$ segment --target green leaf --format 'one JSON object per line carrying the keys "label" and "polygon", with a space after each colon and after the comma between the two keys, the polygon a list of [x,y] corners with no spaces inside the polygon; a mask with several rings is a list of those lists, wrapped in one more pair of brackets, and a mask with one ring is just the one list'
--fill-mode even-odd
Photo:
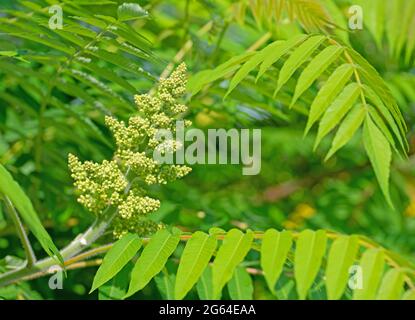
{"label": "green leaf", "polygon": [[328,79],[319,91],[310,108],[308,120],[305,131],[305,136],[311,127],[320,117],[326,110],[329,105],[340,92],[344,87],[347,82],[350,78],[353,72],[353,66],[349,64],[344,64],[337,68]]}
{"label": "green leaf", "polygon": [[176,278],[175,291],[175,299],[183,299],[199,278],[208,264],[216,248],[217,243],[217,239],[202,232],[198,231],[193,234],[191,239],[187,243],[182,255],[178,269]]}
{"label": "green leaf", "polygon": [[342,122],[332,142],[332,145],[324,161],[326,161],[336,152],[341,148],[349,141],[351,140],[355,133],[359,128],[362,124],[364,120],[366,115],[366,111],[364,107],[360,104],[356,105],[348,114]]}
{"label": "green leaf", "polygon": [[349,269],[353,264],[359,248],[358,236],[341,236],[332,243],[328,257],[326,272],[326,286],[329,300],[337,300],[341,297],[346,287],[349,277]]}
{"label": "green leaf", "polygon": [[180,233],[178,229],[174,229],[172,233],[165,229],[161,229],[149,241],[135,265],[131,275],[131,279],[128,292],[125,297],[129,297],[146,286],[154,276],[158,274],[163,268],[167,260],[176,248],[180,240]]}
{"label": "green leaf", "polygon": [[17,56],[18,54],[18,52],[16,51],[0,51],[0,56],[4,56],[9,57]]}
{"label": "green leaf", "polygon": [[176,276],[173,274],[161,274],[159,275],[158,275],[154,278],[158,289],[162,295],[163,299],[169,300],[173,300],[174,298],[175,286],[175,282]]}
{"label": "green leaf", "polygon": [[376,300],[398,300],[401,296],[402,291],[404,282],[404,274],[400,270],[393,268],[388,271],[385,275],[380,286],[377,296]]}
{"label": "green leaf", "polygon": [[406,291],[403,296],[402,299],[403,300],[415,300],[415,289],[411,289],[411,290]]}
{"label": "green leaf", "polygon": [[136,93],[136,89],[127,81],[120,77],[114,72],[107,68],[102,68],[98,67],[95,63],[81,63],[84,68],[88,69],[93,72],[97,75],[115,83],[116,83],[125,89],[132,93]]}
{"label": "green leaf", "polygon": [[375,108],[370,105],[367,105],[368,110],[370,115],[372,119],[375,124],[385,136],[387,139],[390,145],[396,150],[396,146],[392,136],[389,130],[384,121]]}
{"label": "green leaf", "polygon": [[289,57],[281,69],[278,80],[277,85],[276,92],[278,92],[285,83],[291,78],[294,73],[313,53],[326,38],[328,37],[320,35],[316,35],[309,38],[297,48],[294,51]]}
{"label": "green leaf", "polygon": [[385,105],[388,109],[393,115],[399,126],[403,136],[405,133],[407,128],[401,112],[390,90],[383,79],[372,65],[357,52],[349,48],[347,50],[354,62],[358,64],[358,68],[359,72],[362,76],[363,80],[371,84],[371,87],[376,94],[380,97]]}
{"label": "green leaf", "polygon": [[340,55],[343,51],[343,47],[335,45],[333,45],[326,48],[313,58],[313,59],[307,66],[301,74],[298,80],[295,90],[294,96],[291,103],[291,106],[294,105],[297,100],[313,83]]}
{"label": "green leaf", "polygon": [[373,104],[386,121],[388,125],[392,130],[395,136],[398,140],[404,154],[408,145],[405,136],[405,132],[398,128],[397,121],[393,117],[388,109],[387,109],[382,100],[369,86],[363,85],[364,92],[367,97]]}
{"label": "green leaf", "polygon": [[323,257],[325,253],[327,237],[325,230],[320,230],[315,232],[310,230],[305,230],[300,233],[296,243],[296,246],[294,262],[294,273],[297,286],[297,291],[300,299],[305,299],[308,291],[312,285],[321,265]]}
{"label": "green leaf", "polygon": [[262,269],[269,288],[273,292],[275,292],[274,288],[277,281],[283,269],[284,264],[292,244],[292,233],[289,231],[285,231],[279,232],[274,229],[268,229],[265,233],[262,240],[261,251],[261,267]]}
{"label": "green leaf", "polygon": [[347,85],[326,111],[320,122],[317,137],[315,142],[314,149],[317,147],[320,142],[341,120],[346,114],[353,106],[359,96],[360,90],[360,86],[356,83],[352,83]]}
{"label": "green leaf", "polygon": [[382,191],[387,201],[392,208],[393,206],[389,192],[389,179],[391,159],[391,149],[389,144],[386,138],[378,128],[372,121],[370,116],[368,116],[365,121],[363,129],[363,139],[365,148],[371,163],[374,169],[377,179],[380,185]]}
{"label": "green leaf", "polygon": [[224,286],[231,278],[234,270],[244,258],[250,249],[253,239],[253,234],[250,230],[245,234],[236,229],[232,229],[226,235],[213,263],[212,270],[212,278],[215,297],[218,297]]}
{"label": "green leaf", "polygon": [[266,50],[266,53],[264,53],[264,59],[261,65],[257,77],[257,81],[269,68],[269,67],[279,60],[282,56],[289,52],[292,48],[303,42],[309,36],[301,34],[286,41],[282,43],[277,41],[267,46],[264,50]]}
{"label": "green leaf", "polygon": [[209,235],[225,234],[226,232],[227,231],[223,229],[218,227],[213,227],[208,230]]}
{"label": "green leaf", "polygon": [[233,57],[224,63],[218,66],[212,70],[205,70],[197,73],[189,78],[187,86],[187,90],[193,95],[199,92],[207,83],[211,83],[225,76],[239,67],[240,63],[244,62],[251,57],[257,54],[256,52],[246,52],[242,54],[234,57]]}
{"label": "green leaf", "polygon": [[29,40],[38,43],[42,44],[46,46],[60,51],[69,55],[73,55],[75,53],[75,49],[72,47],[63,45],[61,41],[56,40],[52,38],[41,36],[48,30],[39,27],[39,34],[29,33],[26,31],[33,28],[33,25],[22,24],[21,28],[15,26],[11,24],[1,23],[0,26],[0,30],[4,32],[8,33],[9,36],[13,36]]}
{"label": "green leaf", "polygon": [[110,280],[101,286],[99,288],[99,292],[98,296],[99,300],[122,300],[125,295],[127,291],[129,280],[130,273],[133,267],[133,263],[128,263],[125,267]]}
{"label": "green leaf", "polygon": [[140,4],[134,3],[123,3],[123,4],[119,6],[117,10],[117,14],[118,20],[122,21],[126,21],[146,17],[148,16],[148,12],[139,5]]}
{"label": "green leaf", "polygon": [[241,81],[260,63],[262,62],[264,58],[264,54],[268,53],[267,52],[267,48],[266,48],[252,56],[248,61],[244,63],[244,64],[233,77],[231,81],[228,89],[224,97],[224,99],[228,96]]}
{"label": "green leaf", "polygon": [[353,300],[371,300],[375,299],[377,290],[384,271],[384,251],[377,249],[370,249],[365,251],[361,258],[360,262],[362,281],[362,289],[358,288],[354,290],[353,295]]}
{"label": "green leaf", "polygon": [[143,76],[148,77],[150,76],[133,60],[126,59],[121,55],[99,49],[96,51],[88,51],[88,53],[98,58],[100,59],[98,60],[103,60],[113,64],[125,70],[141,77]]}
{"label": "green leaf", "polygon": [[254,290],[251,276],[248,273],[243,267],[239,267],[235,269],[234,274],[232,278],[227,285],[229,294],[232,300],[252,300],[253,296],[253,292]]}
{"label": "green leaf", "polygon": [[135,234],[127,234],[117,241],[104,257],[103,261],[96,274],[94,278],[92,287],[90,293],[108,281],[116,275],[134,256],[140,248],[142,244],[141,239]]}
{"label": "green leaf", "polygon": [[196,286],[198,295],[201,301],[202,300],[209,300],[220,299],[220,296],[216,297],[214,295],[212,277],[212,267],[208,266],[204,271],[198,282]]}
{"label": "green leaf", "polygon": [[20,214],[29,229],[40,243],[42,247],[47,253],[51,257],[57,258],[60,263],[63,264],[63,259],[59,251],[56,247],[51,238],[43,226],[36,212],[35,211],[31,202],[24,192],[8,171],[0,163],[0,193],[8,197]]}

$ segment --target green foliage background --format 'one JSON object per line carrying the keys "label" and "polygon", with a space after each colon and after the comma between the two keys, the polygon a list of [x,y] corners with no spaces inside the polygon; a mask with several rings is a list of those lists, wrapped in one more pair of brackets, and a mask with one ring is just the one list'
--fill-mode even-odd
{"label": "green foliage background", "polygon": [[[390,193],[393,209],[385,199],[362,143],[362,132],[358,132],[341,150],[325,162],[324,158],[330,147],[332,136],[323,140],[320,147],[313,153],[316,128],[303,138],[309,106],[321,84],[316,83],[289,109],[298,73],[294,75],[274,98],[280,65],[271,68],[262,83],[255,83],[255,74],[248,75],[225,100],[232,73],[205,83],[196,94],[186,96],[190,111],[187,117],[199,128],[262,128],[262,170],[258,176],[243,176],[239,165],[195,165],[191,174],[183,179],[152,190],[163,203],[155,218],[189,232],[207,231],[211,228],[265,230],[271,227],[280,230],[324,229],[343,234],[361,234],[413,262],[415,249],[415,183],[413,150],[414,144],[415,104],[415,8],[414,1],[395,0],[384,16],[370,13],[365,17],[363,30],[348,30],[348,9],[351,4],[361,4],[365,12],[373,12],[381,6],[375,0],[371,6],[364,1],[318,1],[324,9],[323,13],[314,7],[288,0],[280,18],[270,15],[264,1],[168,0],[136,1],[143,9],[124,21],[116,13],[123,1],[43,0],[30,1],[12,0],[0,3],[0,162],[20,185],[32,202],[35,210],[57,247],[62,248],[92,223],[93,217],[77,203],[67,166],[67,153],[77,154],[81,159],[99,161],[111,157],[113,149],[112,137],[103,123],[105,114],[127,119],[134,111],[133,94],[149,92],[161,74],[167,75],[181,60],[187,63],[191,82],[200,71],[213,70],[235,56],[263,48],[275,40],[288,39],[303,33],[327,34],[358,52],[379,72],[398,104],[407,125],[408,157],[395,153],[391,165]],[[63,290],[49,290],[46,277],[0,289],[0,296],[10,299],[95,299],[106,296],[105,289],[88,295],[96,270],[94,265],[67,272]],[[0,268],[5,270],[21,265],[24,253],[12,222],[0,205]],[[160,275],[134,297],[141,299],[168,298],[169,275],[165,279]],[[47,28],[50,15],[47,7],[59,3],[63,9],[63,30]],[[272,296],[263,277],[254,277],[254,299],[283,298],[280,293]],[[309,294],[310,299],[324,299],[327,295],[317,282]],[[241,266],[256,268],[259,258],[254,254]],[[41,244],[30,234],[36,256],[43,256]],[[290,288],[289,276],[285,276],[278,285]],[[113,241],[109,232],[96,245]],[[168,261],[165,273],[178,267],[172,261]],[[123,281],[123,275],[128,264],[115,281]],[[193,290],[187,298],[198,298]],[[237,272],[245,276],[243,268]]]}

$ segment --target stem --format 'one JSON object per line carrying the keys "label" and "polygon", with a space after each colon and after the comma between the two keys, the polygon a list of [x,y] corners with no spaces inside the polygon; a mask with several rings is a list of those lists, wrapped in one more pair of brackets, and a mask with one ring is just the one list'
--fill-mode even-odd
{"label": "stem", "polygon": [[[49,258],[36,263],[32,268],[26,268],[11,272],[9,276],[5,277],[6,274],[0,275],[0,287],[23,280],[32,280],[49,274],[47,269],[57,264],[53,259]],[[101,264],[101,259],[97,259],[89,262],[85,260],[97,255],[104,253],[111,249],[114,244],[110,243],[90,250],[71,257],[64,256],[65,264],[68,270],[97,265]],[[394,258],[391,252],[375,243],[367,240],[364,236],[359,236],[359,244],[366,249],[377,248],[384,251],[386,260],[392,267],[401,269],[405,274],[405,281],[410,288],[414,288],[414,284],[412,278],[415,274],[411,265],[403,266]],[[98,220],[84,233],[83,238],[87,238],[91,240],[98,237],[105,229],[100,229]],[[61,251],[63,256],[76,251],[75,249],[80,247],[78,243],[82,237],[78,237],[67,247]],[[332,232],[327,231],[327,237],[333,240],[342,235]],[[179,237],[181,241],[187,241],[192,238],[192,234],[183,234]],[[248,272],[254,275],[261,274],[261,271],[253,268],[247,268]],[[265,232],[254,232],[254,239],[262,239]],[[227,233],[219,233],[214,235],[219,240],[223,240]],[[151,238],[143,238],[143,243],[148,243]],[[293,237],[298,238],[299,232],[293,232]]]}
{"label": "stem", "polygon": [[64,260],[71,258],[77,254],[82,251],[96,241],[105,231],[111,222],[117,212],[117,208],[111,207],[106,210],[106,211],[102,216],[95,220],[95,222],[91,225],[87,231],[82,234],[78,235],[67,247],[61,250],[61,254]]}
{"label": "stem", "polygon": [[[353,65],[353,70],[356,81],[359,84],[360,88],[360,93],[362,102],[366,109],[367,104],[365,96],[363,90],[363,84],[362,82],[359,74],[352,58],[347,50],[347,48],[344,48],[344,56],[346,60],[349,64]],[[342,45],[335,40],[330,38],[329,39],[329,43],[331,43],[338,46],[340,46]]]}
{"label": "stem", "polygon": [[23,225],[17,212],[8,196],[3,196],[6,207],[8,213],[14,224],[16,228],[17,233],[20,239],[26,255],[27,262],[26,266],[31,268],[36,261],[36,257],[33,250]]}
{"label": "stem", "polygon": [[[117,208],[110,207],[91,225],[87,231],[77,237],[66,247],[60,252],[65,262],[66,261],[79,253],[98,239],[102,235],[109,225],[117,212]],[[38,261],[30,267],[26,266],[22,268],[10,271],[0,275],[0,287],[5,286],[20,281],[24,278],[31,278],[33,275],[38,274],[43,275],[51,267],[56,265],[56,261],[50,257]]]}
{"label": "stem", "polygon": [[[71,261],[71,258],[78,254],[97,240],[106,230],[116,215],[119,210],[115,207],[108,207],[83,234],[78,235],[69,245],[60,251],[62,257],[64,261],[64,266],[68,266],[68,260]],[[0,287],[8,285],[22,280],[26,278],[32,279],[36,273],[37,274],[44,275],[46,270],[57,264],[54,258],[50,257],[39,261],[30,267],[28,266],[1,274],[0,275]],[[129,166],[126,171],[125,176],[128,179],[131,172]],[[131,186],[130,182],[124,192],[127,194]]]}

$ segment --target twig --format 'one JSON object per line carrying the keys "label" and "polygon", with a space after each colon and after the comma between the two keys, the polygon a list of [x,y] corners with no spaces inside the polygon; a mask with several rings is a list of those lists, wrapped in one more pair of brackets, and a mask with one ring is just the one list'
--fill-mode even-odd
{"label": "twig", "polygon": [[5,196],[3,197],[6,207],[7,211],[14,224],[16,228],[17,233],[20,239],[26,255],[27,263],[26,267],[31,267],[36,261],[36,257],[33,250],[28,237],[26,233],[25,229],[15,208],[9,197]]}
{"label": "twig", "polygon": [[[72,270],[89,267],[97,266],[101,264],[102,263],[102,259],[94,259],[96,260],[88,261],[82,261],[74,263],[66,267],[67,270]],[[28,276],[24,277],[19,280],[24,281],[33,280],[47,275],[50,274],[50,270],[44,270],[37,272]]]}
{"label": "twig", "polygon": [[[398,263],[392,253],[376,243],[368,241],[364,236],[359,236],[359,244],[366,249],[377,248],[384,251],[386,260],[388,264],[395,268],[398,268],[405,272],[405,281],[410,288],[414,288],[413,277],[415,273],[412,266],[409,262],[405,261],[405,267]],[[98,259],[91,261],[84,261],[99,254],[107,252],[114,244],[108,244],[90,250],[72,257],[65,260],[65,265],[68,270],[92,266],[101,264],[102,260]],[[0,287],[9,284],[24,280],[29,280],[41,277],[48,274],[48,269],[55,264],[54,260],[50,258],[43,261],[39,261],[33,268],[27,270],[25,274],[15,275],[6,281],[1,277],[4,275],[0,275]],[[245,270],[252,275],[260,275],[263,271],[249,267]],[[334,232],[327,231],[327,238],[333,240],[342,235]],[[179,237],[181,241],[188,241],[193,236],[190,234],[183,234]],[[254,232],[254,239],[263,239],[264,233],[262,232]],[[218,240],[223,240],[227,233],[218,233],[214,235]],[[293,237],[297,238],[300,232],[293,232]],[[150,239],[149,238],[143,238],[142,241],[147,244]]]}

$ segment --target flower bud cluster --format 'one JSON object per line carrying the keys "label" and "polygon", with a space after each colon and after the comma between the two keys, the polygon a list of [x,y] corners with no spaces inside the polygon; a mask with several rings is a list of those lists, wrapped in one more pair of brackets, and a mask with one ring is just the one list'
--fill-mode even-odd
{"label": "flower bud cluster", "polygon": [[[69,154],[69,166],[75,186],[79,194],[78,201],[91,212],[98,216],[102,214],[107,207],[116,207],[118,212],[113,222],[113,232],[116,237],[120,237],[127,232],[133,232],[147,236],[162,226],[150,220],[147,216],[160,208],[160,201],[147,196],[146,186],[157,184],[164,184],[183,177],[191,171],[189,167],[181,165],[160,164],[152,158],[154,150],[173,153],[182,146],[171,140],[158,141],[157,134],[159,130],[169,130],[173,133],[175,129],[175,121],[180,119],[181,114],[187,111],[187,107],[177,101],[185,94],[186,82],[186,66],[182,63],[172,74],[169,78],[160,80],[159,85],[154,95],[147,94],[137,95],[134,98],[139,113],[129,118],[128,124],[113,117],[106,117],[104,121],[114,136],[117,149],[112,160],[99,163],[88,161],[82,163],[75,155]],[[186,126],[192,125],[190,121],[185,121]]]}

